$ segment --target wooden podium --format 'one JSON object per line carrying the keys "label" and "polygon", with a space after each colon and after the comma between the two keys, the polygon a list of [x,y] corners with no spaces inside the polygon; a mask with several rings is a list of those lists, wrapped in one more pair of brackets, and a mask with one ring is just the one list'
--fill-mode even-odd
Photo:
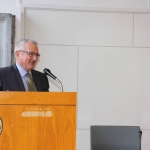
{"label": "wooden podium", "polygon": [[75,150],[76,144],[76,92],[0,92],[0,150]]}

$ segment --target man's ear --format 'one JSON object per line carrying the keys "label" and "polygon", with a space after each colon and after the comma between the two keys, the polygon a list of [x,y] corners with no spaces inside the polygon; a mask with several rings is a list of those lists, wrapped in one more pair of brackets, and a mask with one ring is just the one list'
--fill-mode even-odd
{"label": "man's ear", "polygon": [[15,57],[19,56],[19,51],[15,51],[14,53]]}
{"label": "man's ear", "polygon": [[20,54],[19,51],[16,51],[14,52],[15,60],[19,59]]}

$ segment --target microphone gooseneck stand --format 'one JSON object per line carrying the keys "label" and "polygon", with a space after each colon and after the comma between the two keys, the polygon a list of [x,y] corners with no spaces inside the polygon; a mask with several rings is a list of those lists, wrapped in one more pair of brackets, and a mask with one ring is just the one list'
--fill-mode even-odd
{"label": "microphone gooseneck stand", "polygon": [[61,82],[58,78],[54,79],[61,85],[61,92],[63,92],[63,86]]}
{"label": "microphone gooseneck stand", "polygon": [[53,75],[49,69],[46,68],[42,71],[46,74],[44,75],[48,75],[56,81],[61,85],[61,90],[63,93],[63,86],[61,82],[57,77]]}

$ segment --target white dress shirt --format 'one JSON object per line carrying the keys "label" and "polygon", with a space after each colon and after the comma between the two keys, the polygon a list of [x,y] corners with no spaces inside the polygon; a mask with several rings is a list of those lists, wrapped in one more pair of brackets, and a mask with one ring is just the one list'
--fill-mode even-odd
{"label": "white dress shirt", "polygon": [[[28,91],[27,80],[28,77],[26,75],[27,73],[22,67],[17,64],[17,63],[16,61],[16,65],[19,71],[21,77],[26,91]],[[31,75],[32,77],[32,75],[31,71],[27,72],[30,73]]]}

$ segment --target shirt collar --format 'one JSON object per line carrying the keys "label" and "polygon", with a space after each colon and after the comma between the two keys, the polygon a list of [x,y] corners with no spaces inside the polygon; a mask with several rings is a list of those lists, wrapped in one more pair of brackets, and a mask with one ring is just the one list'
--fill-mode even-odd
{"label": "shirt collar", "polygon": [[[18,69],[21,76],[22,77],[24,77],[26,74],[27,73],[21,66],[17,64],[17,63],[16,61],[16,65]],[[31,75],[31,71],[27,72],[30,73]]]}

